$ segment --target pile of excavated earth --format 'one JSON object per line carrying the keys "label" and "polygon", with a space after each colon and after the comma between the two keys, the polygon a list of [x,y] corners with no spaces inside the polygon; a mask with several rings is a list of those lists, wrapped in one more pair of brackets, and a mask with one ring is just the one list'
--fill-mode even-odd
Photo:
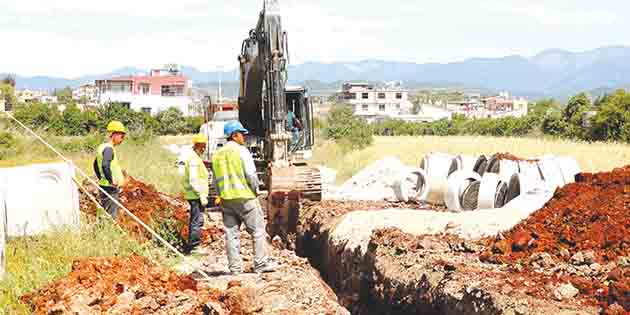
{"label": "pile of excavated earth", "polygon": [[[207,255],[191,257],[176,267],[177,274],[150,264],[142,258],[92,258],[75,261],[72,274],[22,298],[38,314],[106,314],[152,314],[467,314],[630,314],[630,166],[598,174],[580,173],[569,183],[554,191],[530,193],[524,190],[516,201],[501,208],[459,212],[417,200],[402,203],[396,185],[400,185],[401,175],[414,169],[390,157],[371,165],[339,187],[333,187],[335,172],[327,169],[324,202],[302,201],[296,226],[287,229],[296,232],[285,239],[274,237],[269,246],[272,256],[282,267],[276,272],[259,275],[252,272],[253,253],[249,235],[243,229],[241,250],[246,273],[236,276],[228,274],[221,212],[206,212],[202,249]],[[186,237],[187,207],[185,201],[159,193],[151,186],[133,180],[121,195],[122,203],[143,220],[174,218],[180,225],[182,237]],[[118,222],[135,236],[148,237],[136,224],[122,214]],[[494,155],[494,160],[525,161],[510,154]],[[94,213],[86,198],[82,204],[84,211]],[[203,269],[211,277],[205,280],[195,269]],[[527,159],[534,166],[537,159]]]}

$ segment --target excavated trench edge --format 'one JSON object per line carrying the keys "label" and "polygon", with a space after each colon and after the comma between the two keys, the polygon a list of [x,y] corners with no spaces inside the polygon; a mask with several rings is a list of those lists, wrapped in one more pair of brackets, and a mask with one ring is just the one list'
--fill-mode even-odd
{"label": "excavated trench edge", "polygon": [[[508,313],[517,314],[531,314],[527,301],[509,302],[469,283],[462,284],[457,275],[446,271],[437,271],[426,265],[422,270],[422,277],[414,279],[401,279],[395,276],[390,277],[386,274],[387,270],[379,269],[376,253],[376,245],[371,242],[366,253],[361,253],[359,249],[353,250],[345,249],[345,244],[329,245],[331,227],[335,226],[341,216],[324,219],[325,222],[309,222],[301,218],[303,225],[299,224],[296,228],[295,251],[298,256],[307,258],[312,266],[320,272],[322,278],[338,296],[339,303],[354,315],[368,315],[385,314],[392,315],[415,314],[441,314],[448,315],[471,314],[496,315]],[[561,314],[585,314],[568,311]]]}

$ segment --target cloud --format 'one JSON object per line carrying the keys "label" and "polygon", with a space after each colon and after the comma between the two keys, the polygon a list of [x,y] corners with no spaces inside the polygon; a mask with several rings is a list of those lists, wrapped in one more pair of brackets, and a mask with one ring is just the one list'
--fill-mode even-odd
{"label": "cloud", "polygon": [[[587,0],[486,0],[472,1],[450,0],[393,0],[368,2],[355,0],[280,0],[283,24],[289,35],[291,60],[293,64],[309,61],[351,61],[363,59],[384,59],[419,62],[449,62],[477,56],[492,57],[514,54],[532,55],[547,48],[583,50],[605,45],[629,43],[621,29],[630,29],[630,23],[619,14],[630,11],[630,1],[610,0],[605,5]],[[0,62],[0,72],[8,71],[23,74],[50,74],[68,76],[105,72],[124,66],[151,67],[171,62],[194,66],[203,70],[214,70],[218,65],[229,69],[237,67],[236,59],[242,41],[256,24],[263,0],[245,1],[201,0],[111,0],[106,2],[85,0],[1,0],[0,5],[0,37],[12,44],[12,49],[4,50]]]}

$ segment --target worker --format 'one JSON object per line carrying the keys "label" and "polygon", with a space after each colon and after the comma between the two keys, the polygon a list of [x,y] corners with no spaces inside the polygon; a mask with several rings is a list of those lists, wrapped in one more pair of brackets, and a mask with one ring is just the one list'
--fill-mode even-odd
{"label": "worker", "polygon": [[[102,144],[97,148],[96,157],[93,164],[93,168],[99,181],[99,186],[112,197],[117,201],[119,200],[119,194],[120,190],[125,184],[125,177],[116,152],[115,147],[120,145],[123,141],[126,134],[126,130],[123,124],[118,121],[112,121],[107,125],[108,141]],[[114,220],[118,217],[118,205],[101,191],[101,205]]]}
{"label": "worker", "polygon": [[237,121],[228,121],[224,127],[224,135],[228,138],[228,142],[212,156],[212,166],[215,187],[218,193],[216,204],[221,205],[226,236],[226,247],[230,274],[237,275],[243,271],[240,253],[240,229],[241,223],[245,224],[247,232],[253,237],[254,253],[254,269],[255,273],[271,272],[277,269],[278,265],[268,257],[266,250],[266,234],[263,210],[257,198],[259,181],[256,172],[256,168],[251,154],[245,146],[245,135],[249,132]]}
{"label": "worker", "polygon": [[[297,118],[292,109],[289,109],[287,116],[287,123],[286,130],[291,133],[290,151],[294,151],[299,141],[300,136],[300,132],[302,128],[300,120]],[[295,100],[294,105],[295,107]]]}
{"label": "worker", "polygon": [[187,254],[195,252],[201,241],[201,229],[204,223],[202,211],[208,205],[209,183],[209,173],[202,159],[208,141],[206,136],[202,134],[196,134],[192,140],[194,154],[193,152],[185,159],[185,168],[183,180],[184,196],[190,206],[190,215],[188,229],[188,243],[186,249]]}

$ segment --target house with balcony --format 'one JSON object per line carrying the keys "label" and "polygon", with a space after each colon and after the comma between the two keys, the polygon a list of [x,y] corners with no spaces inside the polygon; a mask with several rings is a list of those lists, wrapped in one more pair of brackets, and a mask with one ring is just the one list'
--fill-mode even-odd
{"label": "house with balcony", "polygon": [[373,121],[385,117],[392,117],[411,114],[413,105],[409,100],[409,91],[404,89],[398,84],[387,84],[383,86],[378,86],[364,82],[356,82],[352,83],[344,83],[341,91],[338,92],[337,97],[338,101],[351,105],[353,107],[355,115],[364,118],[369,121]]}
{"label": "house with balcony", "polygon": [[72,91],[72,98],[76,101],[82,103],[82,105],[90,105],[96,103],[98,99],[97,98],[98,92],[97,94],[97,89],[96,85],[92,84],[84,84],[77,88]]}
{"label": "house with balcony", "polygon": [[193,101],[191,96],[192,80],[181,73],[179,69],[172,67],[164,69],[153,69],[147,74],[116,77],[98,80],[95,81],[96,91],[96,97],[99,104],[118,103],[122,104],[133,110],[154,114],[172,107],[180,109],[186,116],[192,113]]}

